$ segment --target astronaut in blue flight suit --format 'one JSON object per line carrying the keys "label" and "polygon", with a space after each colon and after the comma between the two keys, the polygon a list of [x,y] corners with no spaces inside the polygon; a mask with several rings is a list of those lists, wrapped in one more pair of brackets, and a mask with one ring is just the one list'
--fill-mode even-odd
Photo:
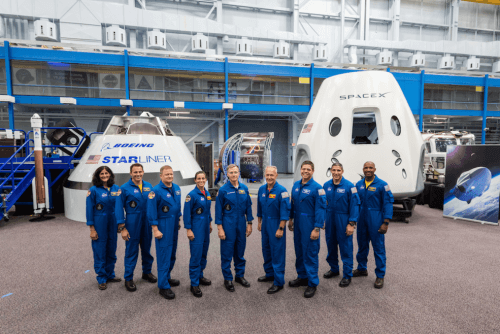
{"label": "astronaut in blue flight suit", "polygon": [[211,198],[210,194],[204,187],[206,183],[206,175],[204,171],[200,171],[195,174],[195,180],[196,186],[186,197],[184,208],[184,226],[187,231],[187,236],[189,240],[191,256],[189,266],[189,271],[191,282],[191,286],[190,290],[195,297],[202,297],[202,293],[199,284],[207,286],[211,284],[210,280],[204,277],[203,272],[206,267],[207,261],[207,256],[210,240],[210,234],[212,230],[211,221],[212,221],[211,210]]}
{"label": "astronaut in blue flight suit", "polygon": [[220,188],[216,200],[216,217],[215,221],[218,229],[218,235],[221,240],[220,253],[221,251],[221,266],[224,279],[225,288],[230,292],[234,292],[233,277],[231,270],[231,259],[234,258],[235,276],[235,281],[245,287],[250,287],[250,283],[244,278],[246,260],[244,258],[244,254],[246,246],[246,237],[249,237],[252,232],[252,224],[253,218],[251,206],[252,204],[248,189],[244,184],[239,183],[238,179],[240,174],[239,167],[233,164],[227,167],[227,171],[229,182]]}
{"label": "astronaut in blue flight suit", "polygon": [[358,221],[357,242],[358,240],[358,252],[356,256],[358,264],[357,269],[353,271],[353,277],[367,276],[367,259],[369,251],[369,243],[372,243],[375,259],[376,266],[375,273],[377,278],[374,284],[374,288],[382,288],[384,284],[384,279],[386,268],[385,235],[388,229],[389,221],[392,217],[394,199],[389,186],[386,182],[378,178],[375,174],[376,169],[374,162],[366,162],[363,167],[365,178],[357,182],[356,186],[361,203]]}
{"label": "astronaut in blue flight suit", "polygon": [[93,185],[87,193],[86,204],[86,212],[87,224],[90,228],[90,236],[92,240],[92,246],[94,257],[94,268],[97,275],[98,287],[101,290],[106,290],[108,282],[120,282],[122,279],[115,277],[114,269],[116,261],[117,235],[117,228],[115,216],[115,201],[118,195],[119,187],[114,182],[114,175],[110,168],[106,166],[101,166],[94,172],[92,180]]}
{"label": "astronaut in blue flight suit", "polygon": [[259,188],[258,195],[257,215],[258,217],[258,229],[262,234],[262,246],[265,276],[258,278],[259,282],[273,281],[273,285],[267,291],[268,294],[273,294],[283,289],[286,258],[286,234],[284,230],[287,221],[290,215],[290,200],[289,195],[285,187],[276,182],[278,174],[276,166],[268,166],[265,170],[265,176],[267,183]]}
{"label": "astronaut in blue flight suit", "polygon": [[175,260],[175,252],[177,245],[177,240],[179,225],[179,220],[182,215],[181,210],[181,191],[179,186],[173,183],[174,177],[173,168],[167,165],[160,168],[160,177],[161,181],[156,185],[148,196],[147,211],[148,220],[152,228],[155,239],[158,273],[158,285],[160,295],[167,299],[174,299],[175,295],[171,288],[180,284],[178,280],[171,279],[171,273]]}
{"label": "astronaut in blue flight suit", "polygon": [[319,283],[318,272],[318,255],[320,247],[320,229],[324,227],[326,206],[325,191],[312,177],[314,172],[314,164],[310,161],[304,161],[301,166],[301,173],[302,179],[298,181],[293,185],[292,192],[292,200],[289,225],[289,229],[294,232],[294,242],[296,257],[296,270],[298,275],[297,279],[290,281],[288,286],[292,287],[307,286],[303,297],[310,298],[314,296],[316,288]]}
{"label": "astronaut in blue flight suit", "polygon": [[[116,200],[115,208],[115,212],[118,225],[118,231],[121,232],[122,239],[126,241],[125,258],[125,271],[124,276],[126,289],[131,292],[136,291],[136,286],[133,281],[133,275],[138,258],[139,246],[141,250],[142,264],[142,279],[149,281],[151,283],[156,283],[158,279],[151,273],[152,265],[154,260],[150,253],[152,237],[151,229],[147,220],[147,197],[153,186],[149,182],[143,181],[144,170],[142,164],[131,164],[130,169],[131,179],[126,183],[120,187],[119,194]],[[123,215],[125,210],[126,216]]]}
{"label": "astronaut in blue flight suit", "polygon": [[338,250],[339,248],[343,264],[343,277],[339,284],[340,287],[346,287],[351,283],[353,264],[353,248],[352,237],[359,213],[359,200],[356,187],[349,181],[343,178],[343,165],[337,162],[332,165],[331,169],[332,179],[324,183],[323,188],[326,194],[327,204],[325,227],[325,236],[328,250],[328,254],[326,259],[331,269],[322,276],[325,278],[331,278],[339,275]]}

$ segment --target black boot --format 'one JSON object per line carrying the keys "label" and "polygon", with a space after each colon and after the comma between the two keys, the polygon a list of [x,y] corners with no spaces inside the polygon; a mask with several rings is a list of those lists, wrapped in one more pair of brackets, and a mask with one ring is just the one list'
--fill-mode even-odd
{"label": "black boot", "polygon": [[242,286],[247,288],[250,287],[250,283],[243,277],[236,277],[235,279],[235,283],[236,282],[242,285]]}
{"label": "black boot", "polygon": [[133,281],[132,280],[130,281],[125,281],[125,285],[126,289],[130,292],[132,292],[136,291],[136,287]]}
{"label": "black boot", "polygon": [[308,286],[305,291],[304,293],[304,297],[307,298],[311,298],[315,295],[316,289],[316,287],[312,287]]}
{"label": "black boot", "polygon": [[227,290],[231,292],[234,292],[235,290],[234,286],[232,281],[226,280],[224,280],[224,285]]}
{"label": "black boot", "polygon": [[151,283],[156,283],[157,281],[156,275],[155,277],[152,273],[147,274],[143,273],[142,275],[142,279],[143,279]]}
{"label": "black boot", "polygon": [[342,279],[339,284],[340,287],[345,287],[349,286],[351,282],[351,278],[347,279],[346,278],[342,278]]}
{"label": "black boot", "polygon": [[294,287],[307,286],[308,284],[308,279],[304,279],[298,278],[296,279],[288,282],[290,287]]}
{"label": "black boot", "polygon": [[274,277],[262,276],[258,278],[258,282],[270,282],[274,281]]}
{"label": "black boot", "polygon": [[176,279],[169,279],[168,281],[171,287],[175,287],[180,285],[180,281]]}
{"label": "black boot", "polygon": [[160,289],[159,294],[165,298],[170,300],[175,298],[175,293],[170,289]]}
{"label": "black boot", "polygon": [[198,297],[202,297],[202,292],[200,288],[198,287],[200,286],[191,286],[190,290],[194,296],[200,298]]}
{"label": "black boot", "polygon": [[207,286],[211,285],[211,281],[208,279],[204,277],[201,277],[199,280],[199,284],[206,286]]}
{"label": "black boot", "polygon": [[272,288],[269,288],[267,292],[268,294],[272,294],[276,293],[284,288],[282,287],[284,286],[277,286],[273,284],[271,287]]}
{"label": "black boot", "polygon": [[330,270],[324,274],[323,277],[327,279],[334,277],[339,276],[339,272],[334,272]]}

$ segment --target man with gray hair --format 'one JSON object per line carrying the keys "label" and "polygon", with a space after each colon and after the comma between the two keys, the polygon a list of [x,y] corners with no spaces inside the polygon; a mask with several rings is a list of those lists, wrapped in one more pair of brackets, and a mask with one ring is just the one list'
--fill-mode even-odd
{"label": "man with gray hair", "polygon": [[250,287],[250,283],[244,278],[246,260],[244,256],[246,245],[246,237],[249,237],[252,232],[252,224],[253,218],[251,205],[252,204],[248,188],[243,184],[239,182],[240,171],[237,165],[232,164],[227,167],[227,174],[230,181],[220,188],[216,200],[216,216],[215,223],[218,228],[218,235],[221,240],[220,250],[221,256],[221,266],[224,278],[224,284],[226,289],[231,292],[235,291],[233,283],[233,276],[231,270],[231,262],[234,257],[235,277],[235,281],[245,287]]}
{"label": "man with gray hair", "polygon": [[265,170],[265,176],[267,184],[263,185],[259,188],[257,206],[258,226],[258,230],[262,232],[262,246],[265,276],[259,277],[258,282],[269,282],[273,281],[273,285],[267,291],[268,294],[273,294],[283,289],[286,257],[286,233],[283,232],[290,214],[290,197],[286,189],[276,181],[278,175],[276,166],[268,166]]}

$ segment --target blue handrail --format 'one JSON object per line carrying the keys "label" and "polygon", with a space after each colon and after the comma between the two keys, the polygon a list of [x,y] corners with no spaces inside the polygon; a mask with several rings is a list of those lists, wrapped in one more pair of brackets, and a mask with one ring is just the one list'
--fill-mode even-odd
{"label": "blue handrail", "polygon": [[[24,133],[24,139],[26,142],[27,137],[26,136],[26,132],[24,130],[20,129],[12,129],[13,132],[18,131]],[[18,147],[21,145],[11,145],[13,146],[0,146],[0,147],[4,148],[5,147],[5,148],[10,147]],[[0,131],[2,130],[7,131],[5,130],[9,130],[11,129],[1,128],[0,127]],[[26,154],[27,156],[29,152],[28,151],[28,146],[26,149]]]}

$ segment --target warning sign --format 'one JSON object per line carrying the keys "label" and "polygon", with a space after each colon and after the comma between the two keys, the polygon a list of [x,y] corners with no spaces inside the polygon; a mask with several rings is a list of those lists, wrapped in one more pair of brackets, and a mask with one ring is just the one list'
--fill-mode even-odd
{"label": "warning sign", "polygon": [[136,89],[145,90],[152,90],[153,82],[153,77],[151,76],[143,76],[137,81],[136,79],[136,82],[138,82]]}

